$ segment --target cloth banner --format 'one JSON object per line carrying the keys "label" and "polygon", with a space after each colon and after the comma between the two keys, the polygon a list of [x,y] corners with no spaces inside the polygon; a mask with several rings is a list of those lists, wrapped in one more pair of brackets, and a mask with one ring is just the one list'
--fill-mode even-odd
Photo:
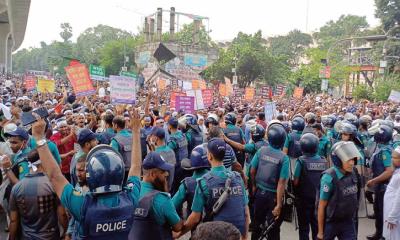
{"label": "cloth banner", "polygon": [[226,84],[221,84],[220,82],[219,87],[219,94],[224,97],[227,96]]}
{"label": "cloth banner", "polygon": [[305,88],[297,87],[294,89],[293,97],[298,98],[302,98],[304,89]]}
{"label": "cloth banner", "polygon": [[166,89],[166,84],[167,84],[165,79],[159,79],[158,82],[158,90],[162,90],[161,91]]}
{"label": "cloth banner", "polygon": [[203,103],[205,107],[208,107],[212,105],[213,101],[213,90],[211,89],[203,89],[202,92]]}
{"label": "cloth banner", "polygon": [[87,96],[92,95],[96,93],[96,89],[94,89],[92,81],[90,77],[89,72],[85,64],[75,64],[74,65],[65,67],[65,72],[66,70],[67,77],[71,83],[72,86],[77,97],[78,96]]}
{"label": "cloth banner", "polygon": [[202,90],[198,89],[199,90],[191,90],[187,91],[187,96],[191,96],[195,97],[195,101],[194,108],[196,110],[200,110],[205,108],[204,101],[203,102]]}
{"label": "cloth banner", "polygon": [[186,96],[186,93],[184,92],[173,91],[171,94],[170,99],[170,108],[175,108],[176,106],[176,97],[179,96]]}
{"label": "cloth banner", "polygon": [[233,86],[231,83],[231,80],[229,78],[225,77],[226,90],[226,94],[227,96],[231,96],[234,93]]}
{"label": "cloth banner", "polygon": [[391,101],[399,103],[400,101],[400,92],[393,90],[391,90],[391,92],[388,98],[388,101]]}
{"label": "cloth banner", "polygon": [[176,96],[176,109],[177,111],[182,110],[186,113],[194,114],[194,110],[195,106],[194,107],[195,101],[195,97],[191,96]]}
{"label": "cloth banner", "polygon": [[245,100],[250,101],[254,99],[255,93],[255,89],[250,87],[246,87],[248,88],[245,88]]}
{"label": "cloth banner", "polygon": [[55,89],[55,80],[51,79],[39,78],[38,81],[37,87],[37,91],[43,93],[54,93]]}
{"label": "cloth banner", "polygon": [[134,78],[123,76],[119,76],[111,75],[109,79],[110,79],[110,91],[111,103],[114,104],[135,104],[136,100],[136,82]]}
{"label": "cloth banner", "polygon": [[31,91],[29,90],[34,90],[36,87],[36,77],[31,75],[25,75],[24,80],[26,90]]}
{"label": "cloth banner", "polygon": [[276,111],[276,106],[275,102],[267,102],[265,106],[265,114],[266,122],[269,122],[273,120],[274,119],[274,115]]}

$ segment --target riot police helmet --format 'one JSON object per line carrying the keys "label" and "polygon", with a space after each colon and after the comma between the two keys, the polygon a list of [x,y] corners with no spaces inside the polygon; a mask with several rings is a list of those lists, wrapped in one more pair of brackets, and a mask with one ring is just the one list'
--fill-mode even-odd
{"label": "riot police helmet", "polygon": [[275,148],[280,149],[282,148],[285,142],[287,134],[285,129],[283,125],[279,123],[273,123],[272,125],[271,123],[267,130],[267,135],[268,141],[271,146]]}
{"label": "riot police helmet", "polygon": [[252,128],[251,134],[252,140],[255,142],[261,141],[265,136],[265,130],[263,126],[259,124],[257,124],[253,130]]}
{"label": "riot police helmet", "polygon": [[311,133],[305,133],[300,139],[300,147],[303,154],[311,156],[317,153],[318,152],[319,140],[317,136],[315,134]]}
{"label": "riot police helmet", "polygon": [[332,161],[335,166],[341,168],[343,164],[343,162],[351,160],[357,160],[361,157],[359,152],[357,148],[353,142],[349,141],[341,141],[336,143],[332,146],[331,157]]}
{"label": "riot police helmet", "polygon": [[301,132],[304,130],[305,126],[305,121],[303,117],[299,115],[298,115],[294,117],[291,122],[291,129],[294,130]]}
{"label": "riot police helmet", "polygon": [[389,143],[392,139],[393,133],[393,129],[386,125],[384,125],[382,124],[374,135],[374,140],[378,143],[382,144],[386,144]]}
{"label": "riot police helmet", "polygon": [[224,120],[226,124],[230,124],[235,125],[236,123],[236,114],[232,112],[231,112],[227,114],[226,114],[224,118]]}
{"label": "riot police helmet", "polygon": [[181,167],[186,170],[196,170],[210,168],[210,164],[207,157],[207,147],[205,143],[195,147],[192,151],[189,158],[182,159],[181,163]]}

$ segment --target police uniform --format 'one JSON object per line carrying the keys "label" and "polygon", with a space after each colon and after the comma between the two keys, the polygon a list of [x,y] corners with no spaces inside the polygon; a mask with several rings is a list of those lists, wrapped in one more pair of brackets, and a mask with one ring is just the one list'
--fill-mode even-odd
{"label": "police uniform", "polygon": [[111,147],[115,150],[120,153],[123,158],[124,162],[125,170],[126,177],[129,170],[131,165],[132,143],[132,133],[127,130],[128,129],[123,129],[114,136],[111,141]]}
{"label": "police uniform", "polygon": [[307,156],[303,155],[296,161],[294,175],[294,179],[299,179],[299,184],[296,190],[296,202],[299,225],[299,240],[309,240],[310,225],[311,227],[313,239],[315,239],[317,235],[318,229],[317,219],[315,213],[315,209],[316,193],[318,189],[321,173],[328,168],[328,162],[317,154],[313,156]]}
{"label": "police uniform", "polygon": [[331,143],[325,135],[324,135],[319,139],[318,154],[318,155],[323,157],[327,159],[330,153],[331,145]]}
{"label": "police uniform", "polygon": [[[155,152],[160,153],[160,154],[164,159],[166,162],[172,164],[174,167],[176,164],[176,160],[175,153],[171,148],[166,145],[164,145],[155,148]],[[169,189],[171,189],[173,182],[175,169],[172,169],[169,173],[168,185]]]}
{"label": "police uniform", "polygon": [[303,132],[294,130],[294,131],[288,134],[284,145],[284,148],[288,149],[288,153],[287,155],[291,158],[297,158],[301,156],[300,141],[301,135],[302,137]]}
{"label": "police uniform", "polygon": [[55,240],[60,239],[60,233],[58,223],[57,207],[58,203],[58,199],[48,178],[44,173],[34,173],[32,174],[28,174],[14,186],[11,192],[10,202],[9,206],[11,211],[17,211],[20,217],[20,223],[22,236],[20,237],[23,239],[44,239]]}
{"label": "police uniform", "polygon": [[170,135],[170,138],[168,143],[167,146],[173,150],[175,154],[176,162],[175,169],[174,178],[171,190],[171,193],[175,193],[178,189],[180,182],[184,179],[186,172],[185,174],[180,166],[181,161],[185,158],[188,158],[189,155],[188,150],[188,143],[186,138],[181,131],[178,131]]}
{"label": "police uniform", "polygon": [[336,236],[340,239],[357,239],[355,226],[354,222],[354,218],[357,213],[358,209],[359,179],[355,171],[346,175],[342,173],[338,167],[334,166],[325,171],[324,172],[321,178],[319,198],[321,200],[329,201],[325,212],[325,216],[324,239],[333,240]]}
{"label": "police uniform", "polygon": [[327,129],[327,136],[328,140],[331,142],[331,146],[332,145],[337,142],[338,135],[334,128],[331,128]]}
{"label": "police uniform", "polygon": [[[206,213],[206,221],[224,221],[233,224],[244,236],[246,227],[245,212],[245,210],[248,203],[248,198],[243,181],[238,173],[227,170],[224,166],[212,167],[211,171],[207,173],[200,178],[197,185],[191,210],[197,213],[202,213],[204,208]],[[220,210],[216,215],[212,216],[209,215],[215,202],[217,201],[225,189],[225,182],[228,177],[232,178],[229,197]]]}
{"label": "police uniform", "polygon": [[197,146],[202,144],[204,139],[203,136],[203,135],[198,125],[195,125],[195,128],[190,127],[190,129],[185,133],[188,143],[188,151],[189,153]]}
{"label": "police uniform", "polygon": [[[244,143],[245,143],[244,133],[243,133],[242,129],[232,124],[227,124],[226,128],[223,129],[223,131],[226,137],[235,142],[243,144]],[[242,166],[244,166],[245,156],[244,152],[236,150],[235,149],[235,154],[237,159]]]}
{"label": "police uniform", "polygon": [[[257,189],[255,194],[254,207],[256,230],[253,232],[252,239],[256,239],[261,233],[260,225],[264,223],[267,218],[269,220],[273,218],[272,212],[276,205],[276,195],[279,179],[289,179],[289,158],[279,149],[273,148],[271,145],[266,147],[263,147],[257,151],[251,162],[251,169],[256,169],[256,175],[255,180]],[[282,218],[279,218],[274,228],[271,230],[270,235],[272,239],[280,239],[280,226],[282,222]]]}

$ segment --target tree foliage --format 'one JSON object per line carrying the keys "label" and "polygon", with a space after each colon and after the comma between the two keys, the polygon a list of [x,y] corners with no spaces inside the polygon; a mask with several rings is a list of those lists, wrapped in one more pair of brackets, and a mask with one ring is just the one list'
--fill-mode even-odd
{"label": "tree foliage", "polygon": [[376,9],[375,12],[375,16],[380,19],[382,23],[383,29],[387,31],[391,28],[395,26],[396,24],[400,24],[400,2],[397,0],[375,0]]}
{"label": "tree foliage", "polygon": [[62,23],[60,26],[62,30],[62,32],[60,32],[60,35],[64,42],[64,43],[68,42],[73,35],[72,30],[72,25],[71,27],[69,23]]}

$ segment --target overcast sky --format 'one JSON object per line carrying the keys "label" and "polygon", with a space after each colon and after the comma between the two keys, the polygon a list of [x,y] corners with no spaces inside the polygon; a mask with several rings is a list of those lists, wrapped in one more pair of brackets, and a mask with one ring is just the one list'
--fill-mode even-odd
{"label": "overcast sky", "polygon": [[[380,23],[374,16],[375,7],[374,0],[248,0],[244,1],[240,0],[67,0],[32,0],[24,42],[21,47],[40,46],[40,41],[50,42],[54,40],[60,40],[60,23],[69,22],[73,28],[73,41],[75,41],[78,35],[88,28],[99,24],[103,24],[123,29],[134,33],[138,33],[138,28],[142,26],[144,17],[155,12],[158,6],[167,9],[174,6],[178,12],[190,13],[210,18],[209,25],[212,31],[211,35],[214,40],[231,40],[240,31],[247,33],[253,33],[260,29],[265,37],[275,35],[284,34],[295,28],[306,32],[307,1],[309,2],[308,15],[308,32],[313,32],[330,20],[336,20],[341,14],[350,14],[366,16],[370,25],[375,26]],[[169,28],[168,23],[164,23],[165,31]],[[180,23],[184,23],[185,19],[181,16]],[[170,17],[164,15],[165,20]]]}

